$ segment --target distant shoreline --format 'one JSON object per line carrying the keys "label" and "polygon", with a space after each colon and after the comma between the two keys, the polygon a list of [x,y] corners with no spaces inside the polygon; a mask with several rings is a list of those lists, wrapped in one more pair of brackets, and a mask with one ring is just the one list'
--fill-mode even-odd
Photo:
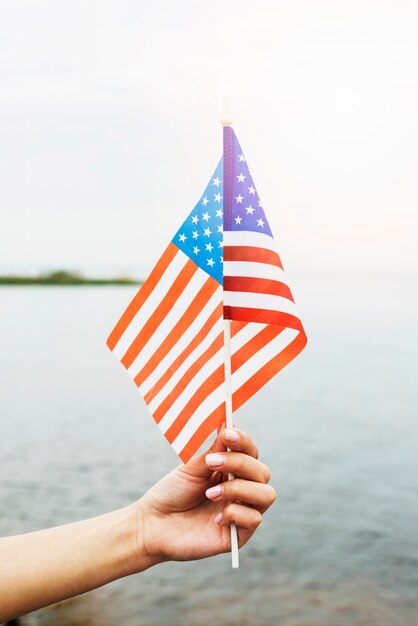
{"label": "distant shoreline", "polygon": [[144,282],[138,279],[133,279],[129,277],[107,278],[89,278],[76,273],[61,270],[37,276],[17,275],[8,275],[0,276],[0,286],[31,286],[35,285],[44,286],[110,286],[114,285],[129,286],[138,286]]}

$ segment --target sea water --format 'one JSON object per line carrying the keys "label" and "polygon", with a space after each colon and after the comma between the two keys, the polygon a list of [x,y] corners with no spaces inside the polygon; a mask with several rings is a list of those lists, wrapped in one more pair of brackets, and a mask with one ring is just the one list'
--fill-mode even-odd
{"label": "sea water", "polygon": [[[334,626],[412,626],[418,623],[418,276],[304,275],[291,277],[309,340],[306,350],[236,414],[236,423],[252,435],[259,446],[262,459],[269,464],[278,498],[250,543],[241,552],[240,570],[231,571],[229,554],[195,563],[167,563],[51,609],[42,610],[23,619],[26,624],[149,626],[171,625]],[[97,515],[132,502],[179,461],[157,429],[129,376],[105,346],[105,339],[136,290],[128,287],[7,287],[0,290],[0,535],[20,533]]]}

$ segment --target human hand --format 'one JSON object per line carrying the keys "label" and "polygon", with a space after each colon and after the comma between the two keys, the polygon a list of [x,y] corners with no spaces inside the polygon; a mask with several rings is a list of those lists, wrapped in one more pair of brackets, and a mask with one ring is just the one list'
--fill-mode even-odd
{"label": "human hand", "polygon": [[[262,515],[276,499],[275,490],[269,485],[270,471],[266,465],[258,460],[258,450],[251,438],[239,429],[223,429],[209,450],[193,458],[186,464],[178,467],[153,486],[135,505],[138,526],[137,539],[138,550],[154,563],[170,560],[184,561],[198,559],[230,551],[230,524],[235,523],[237,527],[239,547],[243,546],[250,538],[260,523]],[[228,472],[236,476],[232,481],[227,480]]]}

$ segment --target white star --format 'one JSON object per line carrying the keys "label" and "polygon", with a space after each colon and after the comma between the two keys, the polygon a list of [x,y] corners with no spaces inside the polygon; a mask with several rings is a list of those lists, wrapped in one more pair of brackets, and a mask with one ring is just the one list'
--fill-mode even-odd
{"label": "white star", "polygon": [[238,215],[235,219],[236,224],[241,224],[242,218]]}
{"label": "white star", "polygon": [[182,242],[186,242],[184,241],[188,238],[184,235],[186,234],[181,234],[180,236],[179,234],[179,240]]}
{"label": "white star", "polygon": [[197,239],[199,235],[198,236],[198,231],[193,231],[192,236],[193,239]]}
{"label": "white star", "polygon": [[218,244],[219,248],[223,248],[223,241],[219,241]]}
{"label": "white star", "polygon": [[194,254],[198,254],[200,251],[200,249],[196,246],[194,246],[193,249]]}
{"label": "white star", "polygon": [[191,217],[192,221],[193,224],[197,224],[198,222],[198,216],[196,215]]}
{"label": "white star", "polygon": [[217,177],[213,179],[213,186],[214,184],[217,188],[219,186],[221,182],[219,178]]}
{"label": "white star", "polygon": [[248,214],[254,215],[253,214],[255,210],[251,205],[250,206],[246,208],[247,215]]}
{"label": "white star", "polygon": [[202,203],[205,207],[207,205],[209,201],[207,197],[206,196],[202,199]]}
{"label": "white star", "polygon": [[210,243],[206,244],[205,243],[205,247],[207,251],[211,252],[213,248],[212,244]]}
{"label": "white star", "polygon": [[202,219],[207,222],[209,218],[210,217],[208,212],[206,212],[202,214]]}
{"label": "white star", "polygon": [[254,195],[255,193],[255,189],[252,185],[251,187],[248,187],[248,189],[249,193]]}
{"label": "white star", "polygon": [[212,232],[209,227],[204,229],[204,235],[209,237],[212,233]]}
{"label": "white star", "polygon": [[240,175],[237,176],[237,181],[240,182],[244,182],[244,181],[246,177],[241,171]]}
{"label": "white star", "polygon": [[222,198],[221,194],[219,193],[215,194],[214,197],[215,201],[220,202]]}
{"label": "white star", "polygon": [[262,207],[262,205],[260,199],[258,202],[258,205],[261,209]]}
{"label": "white star", "polygon": [[239,194],[236,198],[236,202],[238,203],[242,203],[243,198],[244,197]]}
{"label": "white star", "polygon": [[245,162],[245,159],[243,154],[239,155],[238,154],[238,158],[240,162]]}
{"label": "white star", "polygon": [[218,233],[222,233],[223,231],[223,227],[222,225],[218,225],[217,230]]}
{"label": "white star", "polygon": [[216,209],[216,217],[222,218],[221,217],[223,216],[223,212],[222,209],[218,209],[217,211]]}
{"label": "white star", "polygon": [[211,267],[213,267],[214,263],[213,259],[211,258],[207,260],[207,264]]}
{"label": "white star", "polygon": [[265,221],[261,218],[257,220],[257,225],[261,227],[264,227],[265,222],[263,222]]}

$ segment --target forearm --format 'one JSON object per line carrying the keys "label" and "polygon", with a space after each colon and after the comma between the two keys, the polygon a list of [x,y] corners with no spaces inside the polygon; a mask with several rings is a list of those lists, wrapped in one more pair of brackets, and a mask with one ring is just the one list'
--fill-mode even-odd
{"label": "forearm", "polygon": [[114,580],[145,569],[153,564],[138,544],[137,538],[141,533],[136,506],[131,506],[95,518],[33,533],[0,539],[0,623],[47,605],[91,590]]}

